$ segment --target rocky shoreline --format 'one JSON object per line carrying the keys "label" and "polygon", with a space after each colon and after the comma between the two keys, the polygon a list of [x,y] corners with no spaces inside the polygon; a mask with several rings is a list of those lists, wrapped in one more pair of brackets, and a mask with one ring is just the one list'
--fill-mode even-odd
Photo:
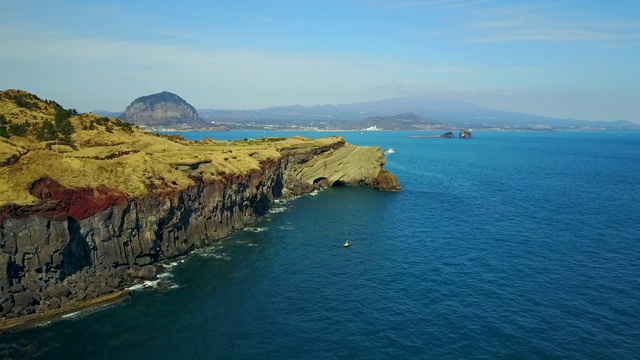
{"label": "rocky shoreline", "polygon": [[305,194],[320,188],[338,185],[371,187],[384,190],[400,190],[397,179],[383,169],[384,157],[380,148],[352,146],[341,140],[326,146],[311,146],[284,150],[281,157],[272,161],[262,161],[260,168],[243,175],[227,176],[211,181],[192,176],[196,185],[177,192],[132,199],[106,193],[98,201],[77,195],[78,189],[62,189],[55,181],[41,182],[36,186],[39,193],[48,195],[46,204],[34,207],[4,207],[0,212],[0,332],[49,320],[63,314],[122,298],[127,294],[126,289],[137,283],[154,279],[162,269],[157,263],[211,244],[255,222],[268,211],[276,199]]}
{"label": "rocky shoreline", "polygon": [[[116,268],[112,267],[87,267],[61,281],[48,282],[32,280],[15,284],[0,298],[0,305],[3,309],[3,317],[0,321],[0,332],[53,319],[59,316],[121,299],[127,295],[129,287],[151,280],[156,280],[158,275],[163,271],[162,266],[148,265],[143,267],[135,265],[129,266],[123,265]],[[169,284],[159,281],[158,288],[168,288]],[[9,314],[17,314],[18,316],[5,317]],[[13,301],[9,298],[13,296]]]}
{"label": "rocky shoreline", "polygon": [[74,302],[57,309],[39,313],[35,313],[15,318],[6,318],[0,319],[0,333],[14,330],[18,330],[55,320],[65,315],[86,310],[90,308],[94,308],[111,304],[127,297],[130,291],[125,289],[116,291],[89,300]]}

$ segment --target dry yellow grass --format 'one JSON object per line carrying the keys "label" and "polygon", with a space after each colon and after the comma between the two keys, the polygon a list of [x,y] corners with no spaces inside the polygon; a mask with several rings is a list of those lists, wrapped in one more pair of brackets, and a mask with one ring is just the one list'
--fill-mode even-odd
{"label": "dry yellow grass", "polygon": [[[91,114],[73,115],[70,120],[75,129],[69,144],[54,141],[38,142],[33,136],[0,138],[0,165],[13,155],[23,154],[15,164],[0,166],[0,206],[11,204],[22,205],[33,205],[39,201],[28,192],[34,181],[46,176],[69,188],[96,187],[103,185],[133,197],[138,197],[153,193],[176,191],[195,184],[190,176],[196,175],[206,181],[217,179],[221,173],[231,175],[246,174],[252,169],[259,168],[261,162],[279,159],[281,149],[291,149],[329,145],[343,140],[337,137],[314,140],[298,137],[278,139],[264,139],[233,142],[209,139],[201,141],[189,141],[158,136],[136,130],[128,132],[119,127],[96,125],[93,130],[87,130],[88,125],[101,117]],[[10,123],[23,123],[27,121],[37,124],[46,119],[53,121],[55,114],[54,106],[41,100],[29,99],[37,104],[38,109],[27,109],[16,106],[11,97],[16,94],[26,96],[24,92],[0,91],[0,111]],[[192,170],[188,165],[199,164],[196,170]],[[112,123],[119,120],[111,119]]]}
{"label": "dry yellow grass", "polygon": [[5,159],[15,154],[19,154],[19,153],[22,148],[11,143],[6,139],[2,138],[0,138],[0,159]]}

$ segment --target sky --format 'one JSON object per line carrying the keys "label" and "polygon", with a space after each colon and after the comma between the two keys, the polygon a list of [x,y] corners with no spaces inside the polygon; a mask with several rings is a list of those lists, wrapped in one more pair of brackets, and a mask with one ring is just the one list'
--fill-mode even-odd
{"label": "sky", "polygon": [[559,0],[555,1],[457,0],[317,0],[102,1],[82,0],[18,1],[0,0],[0,90],[22,89],[82,112],[94,110],[122,111],[137,97],[170,90],[198,109],[254,109],[274,106],[354,103],[403,96],[436,96],[466,101],[496,109],[555,117],[591,120],[627,120],[640,124],[640,0]]}

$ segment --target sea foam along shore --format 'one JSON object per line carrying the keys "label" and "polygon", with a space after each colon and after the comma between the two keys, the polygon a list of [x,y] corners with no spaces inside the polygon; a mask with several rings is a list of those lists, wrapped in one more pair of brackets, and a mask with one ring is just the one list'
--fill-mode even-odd
{"label": "sea foam along shore", "polygon": [[84,312],[90,309],[94,310],[98,310],[102,307],[110,306],[119,301],[126,299],[131,291],[136,291],[161,287],[159,283],[165,283],[170,289],[177,286],[170,281],[171,275],[170,270],[178,264],[184,262],[184,258],[164,264],[160,264],[164,270],[153,280],[144,281],[126,288],[95,298],[69,304],[58,309],[41,313],[36,313],[16,318],[0,319],[0,334],[7,331],[16,330],[36,325],[43,324],[63,318],[76,313]]}

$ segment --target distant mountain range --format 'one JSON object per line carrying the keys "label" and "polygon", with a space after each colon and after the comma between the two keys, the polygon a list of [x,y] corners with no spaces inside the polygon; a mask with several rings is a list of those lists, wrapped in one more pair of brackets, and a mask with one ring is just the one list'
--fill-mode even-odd
{"label": "distant mountain range", "polygon": [[94,110],[89,113],[95,114],[100,116],[113,117],[119,117],[122,113],[122,111],[116,112],[105,110]]}
{"label": "distant mountain range", "polygon": [[280,127],[290,126],[341,129],[364,129],[375,125],[379,129],[394,130],[456,128],[513,129],[537,130],[554,129],[607,130],[640,130],[640,125],[621,120],[617,121],[591,121],[571,119],[564,119],[497,110],[462,101],[433,97],[415,97],[400,97],[382,100],[347,104],[302,106],[298,105],[274,107],[252,110],[199,109],[198,114],[207,122],[245,125],[264,126],[268,124]]}
{"label": "distant mountain range", "polygon": [[340,128],[344,130],[428,130],[433,130],[448,129],[452,126],[445,124],[432,121],[412,112],[406,113],[389,116],[375,116],[353,121],[343,122]]}

